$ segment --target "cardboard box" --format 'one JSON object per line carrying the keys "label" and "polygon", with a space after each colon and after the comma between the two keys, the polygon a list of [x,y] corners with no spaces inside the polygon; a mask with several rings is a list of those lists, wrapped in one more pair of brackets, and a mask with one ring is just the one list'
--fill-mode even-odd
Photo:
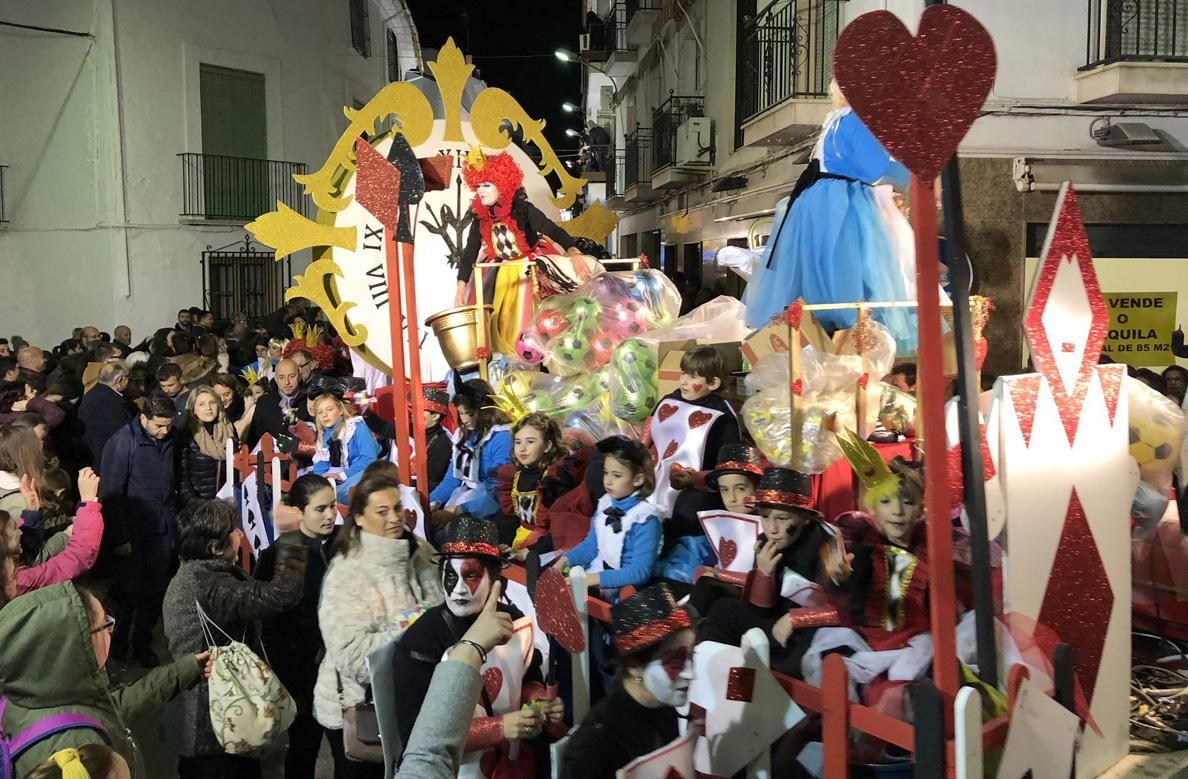
{"label": "cardboard box", "polygon": [[740,372],[742,368],[742,358],[741,343],[737,341],[728,341],[714,342],[703,339],[687,339],[675,341],[661,341],[658,345],[658,386],[660,398],[678,389],[681,374],[680,363],[685,353],[696,346],[713,346],[723,357],[730,379],[721,390],[722,394],[729,398],[737,395],[733,374]]}
{"label": "cardboard box", "polygon": [[[752,368],[763,357],[772,353],[787,353],[789,329],[786,323],[776,321],[768,324],[745,339],[740,346],[742,354]],[[802,315],[800,330],[801,346],[810,345],[815,349],[827,353],[833,352],[830,338],[809,312],[805,311]]]}

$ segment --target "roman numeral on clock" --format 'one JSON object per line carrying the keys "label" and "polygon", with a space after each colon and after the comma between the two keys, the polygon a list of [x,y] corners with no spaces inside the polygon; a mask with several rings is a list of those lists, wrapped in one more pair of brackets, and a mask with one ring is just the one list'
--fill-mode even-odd
{"label": "roman numeral on clock", "polygon": [[385,277],[383,264],[378,264],[366,271],[366,275],[374,281],[368,281],[368,286],[372,296],[373,302],[377,309],[388,304],[388,285]]}
{"label": "roman numeral on clock", "polygon": [[[372,227],[365,224],[363,225],[365,232],[363,250],[378,251],[382,249],[383,239],[383,230],[382,226]],[[369,244],[368,241],[375,241],[375,244]]]}

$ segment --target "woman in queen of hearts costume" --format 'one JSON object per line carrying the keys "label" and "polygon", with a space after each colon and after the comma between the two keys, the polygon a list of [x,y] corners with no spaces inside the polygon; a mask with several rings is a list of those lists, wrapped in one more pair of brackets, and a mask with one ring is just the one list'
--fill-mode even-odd
{"label": "woman in queen of hearts costume", "polygon": [[[434,702],[425,700],[436,667],[463,638],[480,614],[506,563],[499,558],[497,529],[491,521],[461,515],[450,523],[438,560],[446,603],[431,608],[403,633],[394,657],[394,678],[400,686],[395,692],[397,722],[403,744],[407,743],[421,708]],[[561,724],[564,706],[560,698],[543,683],[540,654],[534,649],[532,623],[513,605],[501,602],[496,608],[513,618],[513,635],[507,643],[481,654],[484,678],[499,678],[499,685],[485,685],[479,696],[463,754],[459,777],[534,777],[533,765],[538,761],[529,742],[539,737],[546,726]]]}
{"label": "woman in queen of hearts costume", "polygon": [[[464,182],[476,194],[470,207],[475,217],[459,262],[455,306],[462,306],[475,298],[467,289],[477,262],[498,262],[528,259],[536,260],[538,279],[554,292],[569,292],[592,274],[593,267],[576,247],[574,239],[529,201],[523,187],[523,171],[509,152],[486,156],[477,146],[468,154],[463,167]],[[531,319],[533,293],[527,267],[510,265],[480,276],[484,279],[484,299],[494,305],[491,331],[493,352],[514,355],[518,338]],[[568,252],[568,257],[556,256],[562,251]]]}

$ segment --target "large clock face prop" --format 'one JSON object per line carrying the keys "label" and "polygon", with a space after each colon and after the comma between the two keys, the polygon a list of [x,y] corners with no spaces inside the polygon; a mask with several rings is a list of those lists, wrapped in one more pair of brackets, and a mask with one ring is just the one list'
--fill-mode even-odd
{"label": "large clock face prop", "polygon": [[[305,298],[323,309],[346,345],[375,367],[389,372],[393,355],[388,309],[392,294],[385,269],[385,253],[397,230],[372,200],[366,208],[358,196],[373,183],[359,170],[357,142],[365,137],[379,157],[387,162],[398,134],[421,161],[447,154],[451,161],[443,190],[427,191],[417,204],[406,206],[414,253],[412,277],[419,321],[411,324],[417,329],[422,379],[441,379],[448,367],[431,331],[423,326],[424,319],[453,305],[457,267],[473,218],[469,210],[473,195],[462,182],[461,167],[466,154],[475,146],[491,152],[508,151],[524,171],[525,193],[552,219],[573,201],[584,182],[568,175],[542,133],[544,122],[530,118],[508,92],[488,87],[477,94],[467,115],[462,106],[462,91],[472,70],[451,40],[443,47],[436,62],[429,64],[440,92],[444,116],[435,119],[433,105],[417,87],[405,81],[388,84],[362,108],[344,110],[349,123],[324,165],[315,173],[296,177],[317,206],[316,222],[283,205],[246,226],[257,240],[276,249],[277,258],[311,247],[316,258],[286,293],[286,299]],[[540,152],[540,166],[510,140],[513,133]],[[555,197],[544,176],[552,174],[561,184]],[[392,130],[377,133],[377,127],[391,122]]]}

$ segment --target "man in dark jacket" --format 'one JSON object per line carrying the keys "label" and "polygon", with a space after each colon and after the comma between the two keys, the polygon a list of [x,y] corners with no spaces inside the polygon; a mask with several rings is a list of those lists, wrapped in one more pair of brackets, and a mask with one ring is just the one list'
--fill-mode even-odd
{"label": "man in dark jacket", "polygon": [[89,465],[102,474],[101,462],[103,450],[106,443],[117,430],[128,425],[132,420],[133,416],[123,393],[128,384],[129,372],[126,363],[120,361],[105,364],[100,370],[97,383],[92,390],[84,395],[78,407],[77,416],[79,431],[79,450],[84,465]]}
{"label": "man in dark jacket", "polygon": [[120,607],[120,614],[112,644],[112,652],[117,658],[125,655],[130,630],[134,659],[145,668],[155,667],[159,663],[150,646],[153,629],[159,617],[173,553],[172,538],[176,509],[175,453],[172,432],[175,410],[172,399],[158,392],[146,397],[141,415],[111,436],[103,449],[100,499],[104,507],[105,530],[102,548],[116,557],[116,579],[112,595]]}
{"label": "man in dark jacket", "polygon": [[254,448],[262,436],[266,433],[271,434],[274,439],[282,433],[288,433],[289,427],[295,420],[308,420],[309,416],[305,406],[305,402],[300,393],[300,369],[292,359],[286,359],[279,362],[274,371],[274,390],[262,396],[257,402],[250,427],[244,442],[250,449]]}

